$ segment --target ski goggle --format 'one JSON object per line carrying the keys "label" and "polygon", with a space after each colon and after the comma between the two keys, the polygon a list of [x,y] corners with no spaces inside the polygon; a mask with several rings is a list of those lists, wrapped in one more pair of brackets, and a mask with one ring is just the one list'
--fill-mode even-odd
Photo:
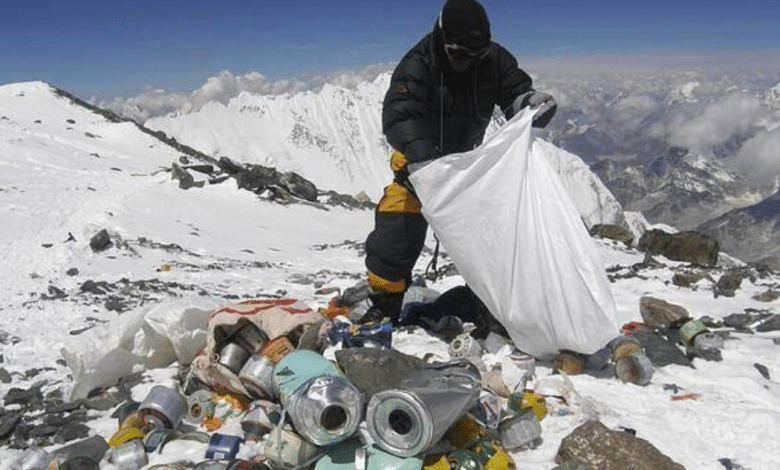
{"label": "ski goggle", "polygon": [[480,59],[487,55],[490,46],[487,46],[476,49],[470,48],[452,43],[444,44],[445,51],[450,58],[455,61],[464,61],[472,59]]}

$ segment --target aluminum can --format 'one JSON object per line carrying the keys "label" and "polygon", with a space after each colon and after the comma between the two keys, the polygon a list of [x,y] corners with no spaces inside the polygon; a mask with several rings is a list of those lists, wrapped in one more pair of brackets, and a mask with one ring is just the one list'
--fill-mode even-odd
{"label": "aluminum can", "polygon": [[268,357],[260,354],[253,354],[246,362],[239,372],[239,379],[244,386],[255,398],[264,399],[275,400],[276,397],[273,380],[273,376],[275,365]]}
{"label": "aluminum can", "polygon": [[281,336],[267,342],[260,351],[261,354],[269,358],[272,363],[276,364],[282,360],[287,355],[295,351],[295,348],[290,340],[285,336]]}
{"label": "aluminum can", "polygon": [[498,429],[502,444],[507,450],[514,451],[537,447],[540,442],[542,431],[541,425],[536,415],[531,409],[525,412],[517,414],[503,420],[499,425]]}
{"label": "aluminum can", "polygon": [[361,392],[346,378],[336,365],[319,354],[308,350],[300,350],[289,354],[277,364],[274,370],[274,385],[283,407],[290,416],[297,432],[312,443],[321,446],[331,445],[344,440],[356,432],[362,418],[363,401]]}
{"label": "aluminum can", "polygon": [[469,333],[464,333],[455,337],[449,344],[449,352],[450,356],[455,358],[478,357],[482,355],[483,349],[480,343]]}
{"label": "aluminum can", "polygon": [[231,337],[231,341],[236,343],[252,354],[260,351],[265,344],[269,339],[265,333],[253,323],[247,321],[244,325],[237,330]]}
{"label": "aluminum can", "polygon": [[217,362],[232,372],[238,374],[244,364],[249,358],[250,354],[251,353],[236,343],[227,343],[220,351],[218,355]]}
{"label": "aluminum can", "polygon": [[161,385],[156,385],[151,390],[139,408],[139,415],[144,422],[152,425],[157,428],[164,429],[174,429],[178,427],[184,417],[187,413],[188,406],[187,402],[183,396],[175,390]]}
{"label": "aluminum can", "polygon": [[133,440],[111,450],[110,461],[120,470],[137,470],[148,464],[148,457],[143,444],[140,440]]}
{"label": "aluminum can", "polygon": [[368,404],[366,422],[369,434],[379,447],[388,452],[401,457],[409,457],[418,455],[439,441],[449,428],[470,409],[477,404],[482,387],[478,369],[467,361],[433,365],[426,369],[414,372],[402,380],[397,388],[375,393]]}
{"label": "aluminum can", "polygon": [[212,400],[212,392],[205,390],[197,390],[187,398],[187,412],[183,419],[185,423],[196,426],[200,425],[214,407]]}
{"label": "aluminum can", "polygon": [[611,356],[612,360],[615,361],[620,357],[643,354],[643,350],[640,341],[632,336],[620,336],[610,342]]}

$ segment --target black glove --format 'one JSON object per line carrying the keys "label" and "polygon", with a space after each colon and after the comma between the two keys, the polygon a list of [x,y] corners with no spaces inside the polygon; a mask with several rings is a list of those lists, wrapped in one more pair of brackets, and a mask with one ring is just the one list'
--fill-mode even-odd
{"label": "black glove", "polygon": [[532,109],[537,109],[532,121],[532,126],[538,128],[545,128],[557,111],[557,104],[551,94],[541,92],[530,91],[518,96],[513,106],[516,113],[522,108],[529,107]]}

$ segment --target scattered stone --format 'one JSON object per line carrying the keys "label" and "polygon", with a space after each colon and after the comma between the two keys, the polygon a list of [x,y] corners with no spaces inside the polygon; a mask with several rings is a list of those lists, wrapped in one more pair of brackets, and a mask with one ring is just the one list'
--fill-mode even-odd
{"label": "scattered stone", "polygon": [[572,463],[582,465],[587,465],[600,470],[686,470],[683,466],[676,463],[660,452],[657,448],[647,441],[622,431],[612,431],[599,421],[589,421],[574,430],[571,434],[563,439],[556,455],[555,462],[559,464]]}
{"label": "scattered stone", "polygon": [[327,287],[319,289],[314,292],[315,295],[328,295],[333,294],[340,293],[340,289],[341,288],[333,286],[335,287]]}
{"label": "scattered stone", "polygon": [[750,314],[744,313],[733,313],[735,314],[730,314],[723,318],[723,324],[727,327],[733,328],[737,330],[749,330],[749,325],[755,321],[754,317]]}
{"label": "scattered stone", "polygon": [[686,348],[686,355],[691,359],[696,358],[700,358],[709,361],[719,362],[722,361],[722,353],[720,349],[710,348],[701,348],[694,346],[690,346]]}
{"label": "scattered stone", "polygon": [[595,224],[589,231],[591,237],[611,239],[622,243],[627,247],[631,247],[634,241],[634,236],[630,231],[617,225],[609,224]]}
{"label": "scattered stone", "polygon": [[662,330],[666,330],[673,324],[683,319],[691,317],[689,313],[684,307],[669,303],[663,300],[648,296],[644,296],[640,298],[640,313],[645,324],[652,328]]}
{"label": "scattered stone", "polygon": [[640,341],[647,357],[656,368],[672,364],[693,367],[693,363],[691,359],[685,355],[679,347],[659,333],[652,331],[638,331],[631,334]]}
{"label": "scattered stone", "polygon": [[90,427],[82,423],[74,422],[70,422],[57,429],[54,439],[54,442],[59,444],[69,442],[78,439],[83,439],[88,437],[91,431]]}
{"label": "scattered stone", "polygon": [[71,276],[71,277],[76,276],[79,274],[79,270],[76,268],[71,268],[66,271],[66,275]]}
{"label": "scattered stone", "polygon": [[32,404],[41,402],[43,398],[41,391],[41,386],[35,386],[27,390],[16,388],[11,388],[5,398],[5,405],[7,406],[17,404],[26,406]]}
{"label": "scattered stone", "polygon": [[86,280],[80,287],[80,292],[84,293],[88,293],[96,295],[103,295],[107,294],[107,285],[104,281],[99,284],[91,280]]}
{"label": "scattered stone", "polygon": [[9,412],[0,416],[0,439],[1,439],[9,435],[22,420],[23,414],[18,412]]}
{"label": "scattered stone", "polygon": [[702,323],[708,328],[722,328],[723,326],[723,322],[715,319],[713,317],[706,315],[703,316],[699,318]]}
{"label": "scattered stone", "polygon": [[718,462],[725,467],[726,470],[747,470],[743,466],[735,462],[731,459],[727,458],[720,458],[722,459],[718,459]]}
{"label": "scattered stone", "polygon": [[714,282],[712,278],[708,273],[700,272],[684,272],[682,273],[675,273],[672,279],[673,284],[680,287],[689,288],[704,279]]}
{"label": "scattered stone", "polygon": [[761,332],[780,331],[780,314],[775,314],[765,320],[756,327],[756,331]]}
{"label": "scattered stone", "polygon": [[96,253],[104,251],[111,247],[112,245],[111,239],[106,229],[102,229],[102,230],[92,237],[90,241],[90,248]]}
{"label": "scattered stone", "polygon": [[689,231],[672,234],[654,228],[644,233],[640,239],[638,245],[638,250],[655,255],[661,255],[671,260],[680,261],[705,266],[715,267],[717,263],[719,250],[719,244],[713,237],[699,232]]}
{"label": "scattered stone", "polygon": [[105,301],[104,306],[108,311],[113,311],[118,313],[122,313],[128,310],[130,307],[126,299],[116,296],[109,296],[107,300]]}
{"label": "scattered stone", "polygon": [[780,299],[780,292],[775,291],[771,289],[763,293],[759,294],[752,297],[752,299],[760,302],[764,302],[768,303]]}
{"label": "scattered stone", "polygon": [[0,382],[7,384],[8,384],[12,382],[12,378],[11,376],[6,369],[2,368],[0,368]]}
{"label": "scattered stone", "polygon": [[773,339],[773,343],[776,345],[780,345],[780,337]]}
{"label": "scattered stone", "polygon": [[770,380],[771,380],[769,370],[767,367],[762,364],[758,363],[754,363],[753,365],[765,379]]}
{"label": "scattered stone", "polygon": [[744,273],[737,271],[724,273],[718,281],[713,291],[715,298],[719,296],[734,297],[736,292],[740,287],[744,277]]}
{"label": "scattered stone", "polygon": [[62,299],[67,298],[67,294],[62,290],[54,286],[49,285],[48,288],[48,296],[43,296],[41,297],[47,300],[51,300]]}
{"label": "scattered stone", "polygon": [[185,190],[190,189],[194,187],[203,187],[205,183],[203,181],[197,182],[195,181],[193,176],[185,169],[173,162],[171,169],[172,173],[172,178],[179,181],[179,188]]}

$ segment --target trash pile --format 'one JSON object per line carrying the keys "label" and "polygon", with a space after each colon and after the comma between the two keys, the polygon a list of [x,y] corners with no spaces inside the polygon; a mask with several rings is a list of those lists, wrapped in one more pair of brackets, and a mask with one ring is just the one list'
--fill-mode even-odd
{"label": "trash pile", "polygon": [[[510,340],[495,330],[475,338],[473,329],[448,336],[449,361],[425,360],[393,349],[394,326],[385,320],[359,324],[360,310],[352,308],[362,297],[348,299],[350,288],[318,313],[296,299],[251,300],[225,306],[210,314],[206,346],[194,360],[175,388],[156,384],[142,401],[126,401],[113,412],[118,427],[108,441],[97,435],[50,453],[33,445],[10,468],[15,470],[174,469],[222,470],[293,470],[386,469],[425,470],[470,469],[505,470],[516,468],[512,454],[539,447],[543,439],[541,422],[546,416],[575,414],[576,393],[567,377],[587,369],[601,370],[611,364],[616,378],[639,385],[649,384],[654,368],[634,334],[620,335],[598,352],[588,356],[563,350],[554,361],[555,375],[534,380],[536,359],[516,349]],[[174,441],[196,442],[205,447],[202,459],[150,466],[149,454],[162,452]],[[703,347],[713,341],[700,323],[678,314],[672,322],[679,342]],[[435,290],[413,287],[404,311],[436,301]],[[483,359],[485,353],[506,359],[502,364],[488,366]],[[657,311],[658,303],[644,302],[642,312]],[[326,359],[326,349],[335,359]]]}

